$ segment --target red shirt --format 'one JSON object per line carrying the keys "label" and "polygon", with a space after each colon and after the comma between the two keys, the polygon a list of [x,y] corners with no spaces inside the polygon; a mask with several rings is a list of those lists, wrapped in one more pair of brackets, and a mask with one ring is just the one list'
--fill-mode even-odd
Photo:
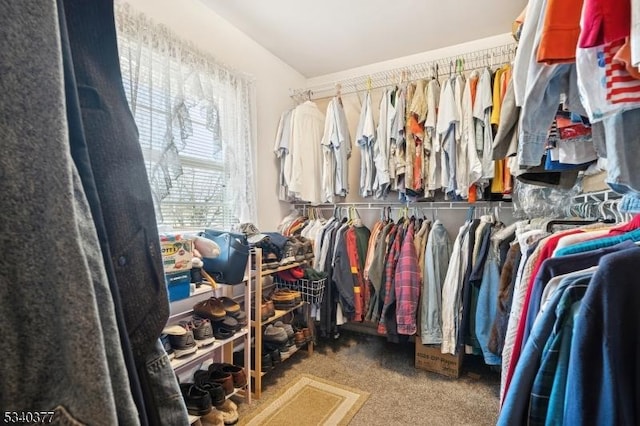
{"label": "red shirt", "polygon": [[630,0],[584,0],[582,29],[579,40],[579,48],[588,48],[602,45],[622,39],[630,35],[631,15],[631,11]]}

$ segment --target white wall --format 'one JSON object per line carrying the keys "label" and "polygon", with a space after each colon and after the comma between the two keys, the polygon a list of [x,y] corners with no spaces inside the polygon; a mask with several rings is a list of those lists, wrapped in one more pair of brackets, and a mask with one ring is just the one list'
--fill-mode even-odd
{"label": "white wall", "polygon": [[125,0],[134,8],[143,13],[156,22],[164,24],[180,37],[192,42],[199,48],[208,52],[220,62],[236,70],[249,74],[255,79],[256,95],[256,143],[257,149],[255,159],[258,212],[258,227],[265,230],[274,229],[289,209],[289,205],[277,202],[277,169],[275,157],[273,153],[273,142],[281,112],[292,105],[289,96],[289,88],[303,86],[306,80],[303,76],[218,15],[210,8],[196,0]]}
{"label": "white wall", "polygon": [[494,36],[424,52],[412,55],[400,57],[391,60],[379,62],[334,73],[307,79],[305,87],[320,86],[334,82],[395,69],[411,65],[424,63],[452,56],[460,55],[476,51],[514,43],[514,40],[510,33],[505,33]]}

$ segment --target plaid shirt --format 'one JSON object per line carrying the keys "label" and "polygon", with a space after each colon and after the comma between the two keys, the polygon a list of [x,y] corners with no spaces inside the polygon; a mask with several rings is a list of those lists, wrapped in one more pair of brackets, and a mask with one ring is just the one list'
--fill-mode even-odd
{"label": "plaid shirt", "polygon": [[354,289],[353,287],[355,312],[353,320],[356,321],[363,321],[364,313],[365,294],[366,290],[362,274],[362,271],[359,266],[360,264],[357,248],[356,235],[354,227],[352,225],[346,232],[345,236],[351,274],[353,275]]}
{"label": "plaid shirt", "polygon": [[400,254],[401,245],[405,228],[403,224],[399,224],[395,230],[395,234],[392,235],[390,239],[390,247],[385,266],[384,294],[380,295],[384,297],[384,302],[378,326],[378,332],[382,334],[387,334],[387,329],[385,323],[385,315],[390,306],[395,302],[395,292],[393,288],[394,280],[394,275],[398,258]]}
{"label": "plaid shirt", "polygon": [[395,272],[394,282],[396,302],[396,314],[398,334],[408,335],[412,335],[416,334],[417,328],[417,312],[419,300],[421,283],[419,265],[414,243],[414,224],[412,221],[409,226],[403,241]]}
{"label": "plaid shirt", "polygon": [[[559,368],[560,347],[564,334],[573,332],[573,318],[571,314],[573,305],[580,302],[587,290],[589,278],[579,280],[565,289],[556,308],[556,320],[551,334],[545,345],[542,355],[542,361],[537,373],[531,390],[529,414],[529,425],[544,425],[547,421],[547,413],[556,373]],[[561,395],[564,399],[564,391]]]}

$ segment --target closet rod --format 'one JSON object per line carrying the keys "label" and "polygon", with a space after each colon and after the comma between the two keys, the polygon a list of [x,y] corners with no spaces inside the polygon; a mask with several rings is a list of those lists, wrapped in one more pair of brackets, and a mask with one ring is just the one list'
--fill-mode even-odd
{"label": "closet rod", "polygon": [[468,52],[461,54],[392,69],[332,82],[321,85],[295,89],[290,89],[290,97],[299,100],[321,99],[334,96],[339,91],[341,95],[360,92],[368,90],[394,86],[404,82],[411,82],[427,78],[448,76],[458,72],[465,72],[485,67],[490,67],[503,64],[512,61],[515,55],[516,44],[506,44],[500,46]]}
{"label": "closet rod", "polygon": [[332,210],[336,207],[353,207],[364,210],[373,209],[380,209],[384,208],[399,209],[413,208],[418,209],[442,209],[467,210],[471,207],[484,208],[513,208],[513,204],[501,201],[493,201],[477,202],[472,204],[466,203],[441,201],[443,202],[421,202],[401,204],[395,203],[367,203],[363,202],[326,204],[322,205],[313,205],[305,203],[295,203],[291,205],[297,208],[313,208],[323,210]]}

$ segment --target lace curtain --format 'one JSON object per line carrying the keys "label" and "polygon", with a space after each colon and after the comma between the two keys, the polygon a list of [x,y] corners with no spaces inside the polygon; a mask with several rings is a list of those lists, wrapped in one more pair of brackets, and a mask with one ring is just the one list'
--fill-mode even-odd
{"label": "lace curtain", "polygon": [[256,203],[251,146],[253,137],[252,110],[254,88],[252,79],[217,62],[212,57],[179,38],[165,26],[155,23],[125,3],[116,3],[116,16],[121,64],[125,89],[134,116],[140,130],[140,141],[145,155],[150,183],[161,222],[185,226],[230,226],[234,222],[256,222]]}

